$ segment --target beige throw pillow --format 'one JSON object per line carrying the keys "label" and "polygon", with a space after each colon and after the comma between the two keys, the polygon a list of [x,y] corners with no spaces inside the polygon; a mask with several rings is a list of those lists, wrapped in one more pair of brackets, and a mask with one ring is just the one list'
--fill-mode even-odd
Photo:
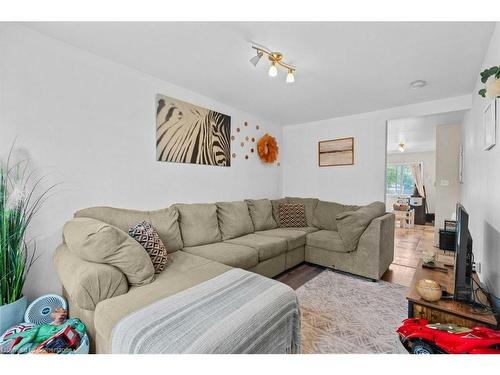
{"label": "beige throw pillow", "polygon": [[374,219],[385,214],[386,210],[385,204],[381,202],[373,202],[354,211],[348,211],[338,214],[336,220],[339,234],[346,250],[350,252],[356,250],[360,237],[371,222]]}
{"label": "beige throw pillow", "polygon": [[129,284],[137,286],[151,283],[154,279],[154,267],[148,254],[140,244],[126,233],[115,227],[97,220],[88,218],[74,218],[66,223],[63,229],[63,234],[65,242],[71,252],[83,259],[91,262],[109,264],[119,269],[126,277]]}

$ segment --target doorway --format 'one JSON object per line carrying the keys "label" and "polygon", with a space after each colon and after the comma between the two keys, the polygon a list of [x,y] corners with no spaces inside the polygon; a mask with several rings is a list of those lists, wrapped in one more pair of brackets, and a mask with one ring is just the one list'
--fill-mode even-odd
{"label": "doorway", "polygon": [[444,220],[453,220],[456,202],[460,200],[459,153],[460,155],[462,123],[466,111],[456,111],[425,116],[392,120],[387,122],[387,141],[385,197],[387,211],[396,214],[395,243],[394,261],[387,276],[390,281],[406,285],[410,283],[416,267],[424,254],[437,254],[439,246],[439,229],[444,227]]}

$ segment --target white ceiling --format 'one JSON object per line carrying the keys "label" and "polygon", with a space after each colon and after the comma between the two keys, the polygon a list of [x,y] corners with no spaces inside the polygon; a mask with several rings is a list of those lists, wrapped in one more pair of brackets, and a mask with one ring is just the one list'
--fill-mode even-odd
{"label": "white ceiling", "polygon": [[[29,27],[78,47],[199,93],[232,106],[283,125],[300,123],[466,94],[472,91],[495,23],[451,22],[388,23],[352,22],[213,22],[209,23],[195,22],[184,23],[174,22],[75,22],[24,23]],[[254,54],[250,47],[251,41],[282,52],[286,61],[297,67],[295,84],[285,84],[285,70],[273,79],[267,76],[268,64],[263,60],[255,69],[248,61]],[[428,80],[429,86],[419,90],[409,89],[409,83],[418,79]]]}
{"label": "white ceiling", "polygon": [[387,153],[399,153],[399,143],[405,143],[405,153],[416,152],[436,151],[436,127],[440,125],[445,125],[454,124],[458,126],[462,124],[465,113],[464,111],[451,112],[433,115],[393,120],[388,122]]}

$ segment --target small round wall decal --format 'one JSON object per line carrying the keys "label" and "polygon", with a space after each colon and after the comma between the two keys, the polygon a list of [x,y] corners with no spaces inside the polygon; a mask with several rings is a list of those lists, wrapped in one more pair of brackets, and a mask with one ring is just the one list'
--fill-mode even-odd
{"label": "small round wall decal", "polygon": [[245,122],[244,125],[247,126],[248,126],[248,122]]}
{"label": "small round wall decal", "polygon": [[280,166],[280,162],[277,162],[277,166],[279,167]]}
{"label": "small round wall decal", "polygon": [[242,147],[244,147],[244,142],[241,142],[240,145]]}
{"label": "small round wall decal", "polygon": [[247,135],[245,138],[246,141],[249,141],[249,137]]}
{"label": "small round wall decal", "polygon": [[245,159],[248,159],[250,157],[247,155],[245,155]]}
{"label": "small round wall decal", "polygon": [[233,153],[232,156],[234,158],[236,158],[236,153]]}
{"label": "small round wall decal", "polygon": [[255,142],[255,138],[253,136],[251,139],[252,142]]}
{"label": "small round wall decal", "polygon": [[231,136],[231,140],[235,141],[233,140],[235,140],[235,136]]}
{"label": "small round wall decal", "polygon": [[258,130],[259,129],[259,125],[256,125],[256,129]]}
{"label": "small round wall decal", "polygon": [[236,131],[239,132],[240,132],[240,128],[237,128]]}
{"label": "small round wall decal", "polygon": [[251,153],[254,153],[254,148],[251,148],[250,152],[251,150]]}

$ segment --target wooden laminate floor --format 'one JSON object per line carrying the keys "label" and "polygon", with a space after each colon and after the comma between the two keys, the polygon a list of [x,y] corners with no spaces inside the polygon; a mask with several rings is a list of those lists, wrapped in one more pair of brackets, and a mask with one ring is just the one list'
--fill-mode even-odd
{"label": "wooden laminate floor", "polygon": [[[396,228],[395,233],[395,239],[394,260],[387,272],[383,275],[382,280],[401,285],[409,286],[415,272],[415,269],[425,250],[435,250],[433,242],[434,238],[434,226],[429,226],[416,225],[411,229]],[[324,268],[319,266],[305,263],[285,272],[277,277],[276,279],[296,289],[319,274]],[[448,255],[439,252],[439,260]]]}

